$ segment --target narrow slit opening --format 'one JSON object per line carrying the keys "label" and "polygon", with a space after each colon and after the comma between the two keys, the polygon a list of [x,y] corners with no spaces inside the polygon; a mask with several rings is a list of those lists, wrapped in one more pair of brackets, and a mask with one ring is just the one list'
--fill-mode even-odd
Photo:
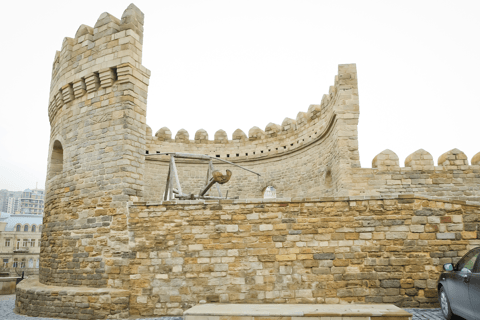
{"label": "narrow slit opening", "polygon": [[112,81],[114,82],[118,80],[117,68],[111,68],[113,77]]}

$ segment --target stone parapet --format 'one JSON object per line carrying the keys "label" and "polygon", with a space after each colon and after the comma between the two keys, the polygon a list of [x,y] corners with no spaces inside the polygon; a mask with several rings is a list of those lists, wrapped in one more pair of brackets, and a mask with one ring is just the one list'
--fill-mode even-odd
{"label": "stone parapet", "polygon": [[[413,166],[399,167],[398,160],[384,160],[382,164],[374,165],[374,168],[353,168],[350,172],[350,177],[352,181],[347,194],[354,196],[358,195],[375,196],[386,194],[403,194],[416,193],[414,194],[441,198],[448,198],[456,200],[462,200],[480,201],[480,165],[476,164],[468,165],[467,160],[464,154],[460,152],[453,155],[447,153],[441,156],[439,165],[434,167],[432,159],[419,159],[423,157],[427,158],[432,157],[423,150],[420,156],[415,156],[416,160],[412,160],[410,157],[405,161],[406,165],[418,161]],[[381,153],[374,160],[374,164],[377,164],[384,155]],[[396,161],[397,165],[386,165],[386,163],[394,163]],[[457,161],[455,157],[462,158]]]}
{"label": "stone parapet", "polygon": [[23,280],[17,285],[16,294],[16,312],[25,315],[36,317],[50,317],[72,319],[124,319],[129,317],[129,298],[130,294],[127,290],[111,289],[112,288],[97,289],[86,287],[70,287],[50,286],[40,283],[37,276],[32,276]]}
{"label": "stone parapet", "polygon": [[168,201],[160,203],[137,202],[129,206],[130,249],[136,258],[129,260],[130,280],[122,283],[132,289],[130,315],[181,315],[184,310],[203,301],[214,303],[351,303],[391,303],[401,307],[437,307],[437,279],[444,263],[455,263],[471,248],[480,245],[480,235],[477,230],[480,219],[480,205],[446,199],[438,200],[410,195],[401,195],[392,198],[358,197],[230,200],[210,201]]}

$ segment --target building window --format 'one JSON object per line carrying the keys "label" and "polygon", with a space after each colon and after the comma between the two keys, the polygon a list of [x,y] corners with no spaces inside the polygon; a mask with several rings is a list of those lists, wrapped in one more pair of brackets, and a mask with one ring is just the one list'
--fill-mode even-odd
{"label": "building window", "polygon": [[13,263],[13,267],[16,268],[18,267],[18,262],[17,258],[15,258]]}
{"label": "building window", "polygon": [[5,239],[5,247],[9,247],[10,245],[10,239]]}
{"label": "building window", "polygon": [[19,239],[17,239],[17,249],[21,248],[20,247],[20,244],[21,240]]}
{"label": "building window", "polygon": [[29,266],[27,267],[32,268],[33,268],[33,259],[30,259],[29,262]]}
{"label": "building window", "polygon": [[24,228],[24,232],[28,232],[28,225],[25,225]]}
{"label": "building window", "polygon": [[276,198],[276,189],[274,187],[270,186],[269,186],[265,189],[264,194],[264,198],[267,199],[272,199]]}
{"label": "building window", "polygon": [[28,241],[29,243],[28,239],[23,239],[23,247],[27,247],[28,245]]}
{"label": "building window", "polygon": [[35,247],[35,244],[36,240],[34,239],[32,239],[30,245],[31,247]]}
{"label": "building window", "polygon": [[16,231],[19,232],[21,231],[21,226],[19,225],[16,226]]}
{"label": "building window", "polygon": [[3,267],[6,268],[8,267],[8,261],[10,260],[6,259],[3,259]]}
{"label": "building window", "polygon": [[26,259],[24,257],[21,262],[20,268],[25,268],[26,263]]}
{"label": "building window", "polygon": [[36,227],[34,224],[32,227],[32,232],[36,232]]}
{"label": "building window", "polygon": [[39,268],[39,261],[37,258],[36,263],[36,268]]}

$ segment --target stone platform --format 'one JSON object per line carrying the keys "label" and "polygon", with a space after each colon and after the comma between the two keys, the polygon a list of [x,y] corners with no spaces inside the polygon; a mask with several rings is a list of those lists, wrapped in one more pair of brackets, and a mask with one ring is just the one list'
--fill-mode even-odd
{"label": "stone platform", "polygon": [[21,281],[16,288],[16,305],[15,310],[18,314],[36,317],[79,319],[125,319],[129,318],[129,302],[130,292],[126,290],[107,288],[73,287],[50,286],[40,283],[38,276],[32,276]]}
{"label": "stone platform", "polygon": [[413,315],[393,305],[387,304],[370,304],[354,305],[350,304],[346,305],[334,304],[205,304],[198,305],[184,312],[184,319],[187,320],[301,320],[307,318],[303,320],[411,320]]}
{"label": "stone platform", "polygon": [[13,294],[15,293],[16,283],[17,279],[20,279],[17,277],[0,277],[0,295],[4,295]]}

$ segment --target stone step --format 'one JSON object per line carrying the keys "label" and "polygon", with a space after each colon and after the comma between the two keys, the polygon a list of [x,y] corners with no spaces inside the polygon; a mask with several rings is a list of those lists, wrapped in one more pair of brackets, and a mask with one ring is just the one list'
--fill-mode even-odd
{"label": "stone step", "polygon": [[412,314],[411,314],[393,305],[387,304],[348,304],[344,305],[340,304],[201,304],[189,309],[184,312],[184,319],[187,320],[412,320]]}

